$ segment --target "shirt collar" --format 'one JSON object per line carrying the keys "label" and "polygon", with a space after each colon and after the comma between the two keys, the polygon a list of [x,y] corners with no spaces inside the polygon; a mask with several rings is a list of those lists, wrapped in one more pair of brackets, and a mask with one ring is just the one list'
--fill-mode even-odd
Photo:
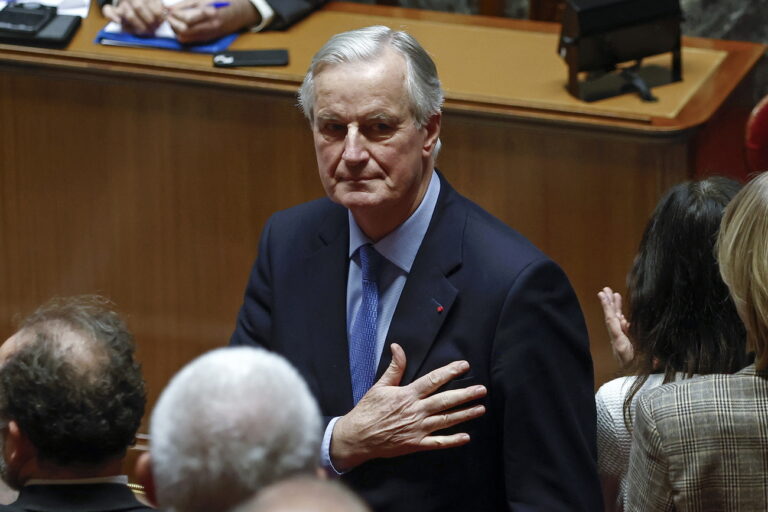
{"label": "shirt collar", "polygon": [[[440,183],[437,173],[433,170],[429,184],[421,203],[408,219],[389,234],[373,245],[377,252],[399,268],[406,272],[410,272],[411,267],[427,230],[436,205],[440,190]],[[352,214],[348,212],[350,236],[349,253],[350,259],[359,247],[372,242],[363,232],[355,221]]]}
{"label": "shirt collar", "polygon": [[77,479],[30,479],[23,485],[75,485],[90,484],[111,483],[128,484],[128,479],[127,475],[114,475],[116,476],[102,477],[97,477]]}

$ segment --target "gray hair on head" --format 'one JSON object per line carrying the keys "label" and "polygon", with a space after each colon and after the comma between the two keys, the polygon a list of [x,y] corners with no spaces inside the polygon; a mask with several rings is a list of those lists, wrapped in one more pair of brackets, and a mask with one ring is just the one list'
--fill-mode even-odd
{"label": "gray hair on head", "polygon": [[161,395],[153,412],[150,425],[152,469],[159,507],[178,512],[207,512],[232,508],[265,486],[285,477],[315,472],[319,462],[321,423],[319,409],[306,384],[297,371],[282,357],[262,349],[239,347],[217,349],[200,356],[176,374]]}
{"label": "gray hair on head", "polygon": [[401,31],[395,31],[385,26],[372,26],[338,34],[332,37],[314,56],[309,69],[299,90],[299,103],[306,117],[313,123],[315,98],[314,78],[325,66],[371,60],[380,55],[388,47],[403,56],[406,64],[406,87],[410,100],[412,114],[420,127],[425,126],[431,117],[440,112],[444,98],[434,62],[421,45],[408,33]]}

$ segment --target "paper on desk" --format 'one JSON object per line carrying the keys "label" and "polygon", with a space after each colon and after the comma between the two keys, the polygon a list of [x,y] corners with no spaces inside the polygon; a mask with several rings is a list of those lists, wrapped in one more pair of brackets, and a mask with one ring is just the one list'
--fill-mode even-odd
{"label": "paper on desk", "polygon": [[[87,16],[90,4],[90,0],[17,0],[17,3],[24,3],[29,2],[43,4],[49,6],[53,6],[57,7],[57,13],[65,15],[75,15],[84,18]],[[4,8],[7,2],[3,0],[0,0],[0,9]]]}
{"label": "paper on desk", "polygon": [[[166,38],[175,39],[176,35],[167,21],[163,21],[161,25],[156,29],[153,35],[148,37],[162,38]],[[122,27],[120,23],[114,22],[110,22],[104,27],[103,31],[107,33],[112,33],[114,34],[123,33]]]}

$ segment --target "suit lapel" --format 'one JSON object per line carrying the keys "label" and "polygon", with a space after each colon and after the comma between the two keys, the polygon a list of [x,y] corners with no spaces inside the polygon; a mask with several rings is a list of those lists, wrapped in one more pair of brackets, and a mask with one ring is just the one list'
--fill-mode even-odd
{"label": "suit lapel", "polygon": [[334,208],[323,223],[323,227],[318,235],[318,249],[308,256],[303,267],[307,294],[315,300],[306,306],[307,329],[305,334],[311,341],[313,372],[317,377],[317,385],[324,405],[323,409],[333,414],[343,414],[351,408],[352,402],[346,323],[346,292],[348,272],[348,252],[349,238],[346,209]]}
{"label": "suit lapel", "polygon": [[441,176],[441,192],[427,232],[415,259],[392,319],[376,376],[381,376],[391,361],[390,343],[396,342],[402,346],[406,354],[407,364],[402,383],[408,384],[419,374],[425,359],[442,326],[449,316],[458,291],[447,277],[461,264],[462,235],[466,221],[466,212],[456,201],[458,196]]}

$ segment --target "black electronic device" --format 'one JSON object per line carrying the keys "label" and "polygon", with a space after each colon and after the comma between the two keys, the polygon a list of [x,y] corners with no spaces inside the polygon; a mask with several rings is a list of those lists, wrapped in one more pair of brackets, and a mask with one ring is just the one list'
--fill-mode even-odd
{"label": "black electronic device", "polygon": [[81,17],[77,16],[57,14],[56,8],[36,3],[9,3],[0,12],[0,42],[5,43],[54,48],[63,48],[70,42],[81,23]]}
{"label": "black electronic device", "polygon": [[56,8],[47,6],[37,3],[8,3],[0,12],[0,30],[6,32],[24,35],[28,35],[35,34],[47,24],[56,15]]}
{"label": "black electronic device", "polygon": [[263,49],[261,50],[235,50],[218,53],[213,56],[213,65],[217,67],[234,67],[257,66],[283,66],[287,65],[289,61],[288,52],[286,49]]}
{"label": "black electronic device", "polygon": [[[646,102],[656,100],[649,90],[651,86],[682,80],[681,43],[680,24],[683,18],[679,0],[567,0],[563,18],[561,34],[558,50],[568,65],[568,91],[574,96],[588,102],[636,90]],[[642,58],[671,52],[672,57],[670,69],[642,68]],[[583,82],[579,80],[579,72],[587,72],[587,78]],[[624,66],[619,65],[628,62],[633,64]]]}

